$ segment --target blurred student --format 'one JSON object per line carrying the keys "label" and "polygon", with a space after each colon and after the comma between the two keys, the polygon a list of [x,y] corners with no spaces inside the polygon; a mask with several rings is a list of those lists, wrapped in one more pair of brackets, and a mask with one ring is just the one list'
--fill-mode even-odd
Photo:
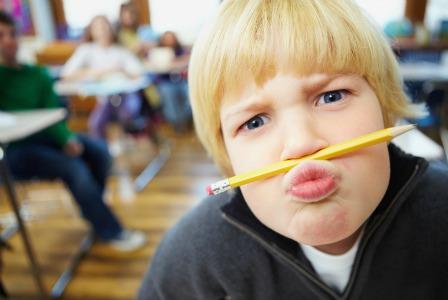
{"label": "blurred student", "polygon": [[[157,45],[158,41],[158,37],[152,29],[150,25],[139,25],[137,12],[135,7],[131,2],[127,2],[120,5],[119,19],[117,31],[118,43],[131,51],[143,60],[145,60],[149,51]],[[156,84],[151,84],[142,91],[145,98],[145,108],[148,115],[155,121],[158,119],[160,106],[160,96],[155,85]]]}
{"label": "blurred student", "polygon": [[138,56],[144,58],[152,47],[156,46],[157,42],[155,35],[148,37],[142,33],[150,31],[150,26],[139,26],[138,17],[137,12],[134,5],[130,2],[127,2],[120,5],[118,29],[117,32],[118,42]]}
{"label": "blurred student", "polygon": [[188,64],[189,54],[186,50],[180,43],[175,33],[171,31],[167,31],[160,36],[158,47],[171,49],[173,57],[167,72],[158,74],[157,82],[159,93],[161,98],[163,115],[167,122],[172,125],[177,132],[181,132],[186,130],[191,120],[191,109],[188,94],[188,84],[186,78],[186,71]]}
{"label": "blurred student", "polygon": [[[110,78],[115,76],[129,78],[137,78],[145,73],[142,65],[136,56],[130,51],[116,43],[116,38],[111,24],[105,16],[95,16],[86,29],[85,36],[85,42],[78,47],[75,52],[65,65],[62,71],[62,77],[67,80],[97,80]],[[140,95],[136,92],[103,97],[99,97],[97,105],[90,117],[89,124],[89,129],[92,136],[104,138],[107,123],[116,118],[122,123],[126,124],[130,123],[137,118],[140,112],[142,101]]]}
{"label": "blurred student", "polygon": [[[105,144],[82,135],[77,135],[69,130],[65,121],[62,121],[29,137],[9,145],[6,154],[6,160],[13,175],[19,178],[60,178],[69,189],[80,208],[82,215],[90,224],[101,241],[109,244],[117,250],[126,251],[136,250],[144,245],[146,241],[145,235],[139,231],[132,231],[124,229],[113,213],[103,200],[103,193],[111,163],[111,159]],[[42,67],[20,64],[17,60],[18,41],[15,23],[11,16],[0,10],[0,110],[12,111],[54,108],[59,106],[57,97],[53,90],[51,78]]]}

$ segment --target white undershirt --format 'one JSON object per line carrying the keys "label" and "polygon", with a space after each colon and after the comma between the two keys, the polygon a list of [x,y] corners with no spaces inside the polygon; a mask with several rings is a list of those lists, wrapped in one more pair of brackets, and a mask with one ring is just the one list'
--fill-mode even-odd
{"label": "white undershirt", "polygon": [[339,255],[331,255],[318,250],[312,246],[301,244],[300,245],[306,257],[309,259],[315,270],[322,280],[329,286],[336,289],[341,293],[347,285],[358,248],[360,239],[362,234],[360,234],[352,247],[346,253]]}

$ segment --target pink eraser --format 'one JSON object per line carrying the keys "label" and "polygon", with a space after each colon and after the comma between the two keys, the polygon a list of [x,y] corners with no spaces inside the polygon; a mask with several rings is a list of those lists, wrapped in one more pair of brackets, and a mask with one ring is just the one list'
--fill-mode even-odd
{"label": "pink eraser", "polygon": [[213,193],[210,185],[206,187],[206,191],[208,195],[213,195]]}

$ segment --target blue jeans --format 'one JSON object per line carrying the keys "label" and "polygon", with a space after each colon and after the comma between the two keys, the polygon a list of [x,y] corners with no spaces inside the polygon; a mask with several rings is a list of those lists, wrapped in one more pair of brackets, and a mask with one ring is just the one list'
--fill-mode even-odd
{"label": "blue jeans", "polygon": [[100,239],[107,241],[118,236],[122,230],[122,227],[113,213],[103,200],[103,194],[107,177],[111,164],[111,159],[107,147],[103,142],[94,140],[81,135],[77,137],[84,147],[84,151],[80,157],[74,157],[68,156],[58,147],[48,142],[31,142],[24,144],[12,144],[6,151],[6,160],[13,176],[19,179],[30,179],[34,178],[49,179],[60,178],[68,188],[79,206],[83,216],[91,225],[94,231]]}
{"label": "blue jeans", "polygon": [[113,96],[107,96],[99,98],[95,108],[92,112],[89,118],[89,131],[91,136],[95,138],[105,138],[105,131],[107,123],[113,120],[117,120],[121,123],[124,124],[133,120],[139,115],[142,104],[142,100],[139,94],[136,91],[135,93],[121,94]]}
{"label": "blue jeans", "polygon": [[162,103],[162,109],[164,117],[169,124],[173,125],[177,129],[185,129],[185,127],[191,119],[191,109],[189,101],[188,92],[188,83],[184,80],[176,81],[174,82],[170,80],[162,80],[157,84]]}

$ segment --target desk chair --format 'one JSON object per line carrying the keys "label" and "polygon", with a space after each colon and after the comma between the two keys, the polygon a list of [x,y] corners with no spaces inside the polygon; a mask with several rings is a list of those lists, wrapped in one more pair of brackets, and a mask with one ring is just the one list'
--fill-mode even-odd
{"label": "desk chair", "polygon": [[438,112],[439,117],[440,119],[439,132],[442,143],[445,153],[445,158],[448,162],[448,82],[445,83],[440,85],[436,85],[436,89],[437,87],[443,94],[443,100],[440,105]]}
{"label": "desk chair", "polygon": [[[424,78],[417,80],[409,80],[405,81],[405,88],[406,92],[413,103],[417,103],[426,104],[428,115],[422,118],[414,119],[410,119],[409,121],[417,124],[420,129],[428,134],[435,140],[443,145],[445,153],[445,159],[448,160],[448,109],[447,105],[448,97],[448,81],[441,79]],[[423,49],[418,50],[412,49],[410,50],[403,50],[396,54],[401,63],[419,63],[442,64],[442,58],[443,54],[441,50]]]}
{"label": "desk chair", "polygon": [[442,144],[445,154],[445,160],[448,160],[448,82],[438,82],[429,81],[425,82],[415,82],[409,83],[414,89],[414,93],[411,97],[415,103],[425,104],[429,115],[419,119],[410,119],[409,122],[415,123],[421,130],[425,132],[433,139]]}
{"label": "desk chair", "polygon": [[[144,93],[143,91],[139,91],[140,95],[143,101],[139,114],[139,118],[128,124],[122,124],[120,125],[122,132],[117,134],[120,130],[115,129],[109,132],[109,138],[113,141],[110,145],[110,152],[116,162],[119,155],[126,151],[126,147],[124,144],[122,133],[129,134],[133,137],[146,136],[153,145],[157,148],[157,152],[152,160],[146,165],[142,171],[137,174],[131,189],[136,192],[139,192],[144,189],[147,185],[157,174],[169,158],[171,154],[171,144],[173,143],[166,138],[159,131],[159,127],[161,123],[160,115],[160,111],[151,105],[150,101]],[[119,177],[129,175],[129,171],[130,165],[120,166],[120,170],[118,172]]]}
{"label": "desk chair", "polygon": [[[72,215],[77,214],[76,210],[62,183],[57,180],[41,180],[34,178],[14,178],[18,193],[17,194],[13,191],[6,191],[12,196],[16,197],[18,196],[22,199],[28,199],[25,201],[21,201],[21,206],[18,210],[22,218],[14,220],[4,229],[0,237],[7,240],[19,230],[20,224],[22,221],[28,222],[37,219],[45,218],[52,211],[51,204],[54,208],[55,201],[59,201],[65,211]],[[93,233],[89,230],[85,235],[75,253],[71,258],[67,266],[52,287],[50,292],[43,296],[53,299],[57,299],[61,297],[66,287],[73,276],[81,260],[87,253],[90,249],[94,241]],[[45,201],[39,201],[33,204],[33,191],[32,187],[37,184],[42,185],[44,184],[52,187],[49,191],[59,191],[57,199]],[[43,284],[41,274],[39,270],[35,270],[34,275],[36,281],[42,293],[46,294],[46,290]],[[34,250],[28,237],[26,235],[27,242],[24,238],[24,243],[28,245],[31,250],[32,255],[34,256]],[[38,268],[37,260],[31,263],[31,264]],[[31,206],[38,209],[37,213],[32,211]],[[24,193],[26,197],[21,197]],[[10,220],[16,218],[9,218]],[[13,217],[11,213],[10,217]]]}
{"label": "desk chair", "polygon": [[[11,248],[4,238],[1,235],[0,237],[0,297],[7,298],[8,296],[2,279],[3,273],[3,260],[2,253],[3,255],[3,250],[11,250]],[[1,230],[1,225],[0,228]]]}
{"label": "desk chair", "polygon": [[[6,193],[7,199],[17,221],[17,229],[23,242],[26,255],[30,264],[32,275],[37,285],[40,296],[44,299],[48,297],[42,278],[39,266],[37,262],[33,247],[32,247],[27,228],[20,212],[20,206],[12,178],[5,157],[5,152],[8,144],[15,141],[33,134],[61,120],[65,117],[65,109],[39,109],[39,110],[19,112],[12,112],[11,114],[15,123],[0,127],[0,176]],[[61,296],[61,287],[60,289],[59,279],[51,294],[55,298]]]}

